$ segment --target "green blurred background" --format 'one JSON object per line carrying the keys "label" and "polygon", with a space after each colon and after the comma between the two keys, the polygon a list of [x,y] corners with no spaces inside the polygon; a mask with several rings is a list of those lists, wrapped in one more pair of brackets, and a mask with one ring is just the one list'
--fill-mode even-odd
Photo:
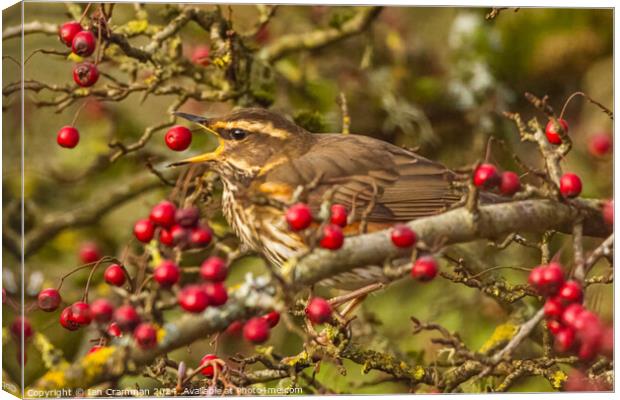
{"label": "green blurred background", "polygon": [[[277,110],[287,113],[314,132],[336,132],[341,129],[340,92],[346,96],[351,117],[351,132],[374,136],[406,147],[417,147],[419,153],[455,168],[469,165],[484,156],[487,139],[492,136],[505,140],[511,150],[533,165],[541,163],[532,144],[520,144],[515,126],[500,115],[504,111],[520,111],[526,120],[533,116],[545,121],[523,98],[524,91],[550,96],[550,104],[559,112],[568,95],[579,90],[613,109],[613,22],[611,9],[535,9],[505,10],[493,21],[484,20],[489,9],[402,7],[386,7],[368,31],[317,51],[295,53],[277,62],[261,89]],[[137,94],[119,103],[90,103],[81,113],[76,125],[82,133],[79,147],[69,151],[55,145],[56,131],[71,121],[81,102],[58,114],[49,108],[36,108],[29,98],[46,98],[45,93],[25,93],[25,195],[37,208],[37,218],[83,206],[145,169],[138,156],[127,157],[88,179],[68,184],[54,176],[75,177],[108,149],[107,143],[112,136],[126,143],[136,141],[146,126],[165,120],[166,109],[175,98],[150,96],[142,105]],[[355,325],[359,340],[374,349],[392,352],[409,360],[436,361],[438,347],[431,344],[428,335],[411,336],[410,316],[439,323],[458,333],[472,349],[479,349],[508,317],[508,311],[478,291],[440,279],[424,286],[406,279],[367,300]],[[108,254],[117,256],[130,238],[132,221],[147,214],[149,207],[168,194],[165,187],[113,210],[96,225],[84,229],[64,231],[26,261],[25,278],[32,287],[26,296],[31,302],[39,287],[55,284],[60,276],[79,264],[77,253],[81,242],[96,241]],[[579,173],[584,183],[583,197],[611,198],[612,194],[612,158],[594,158],[588,151],[588,139],[598,131],[611,135],[611,120],[594,106],[577,97],[565,110],[575,148],[564,162],[565,170]],[[291,32],[305,32],[339,23],[352,15],[353,8],[320,6],[281,6],[256,47],[264,46]],[[18,96],[3,97],[3,206],[10,223],[19,224],[19,216],[7,206],[20,196]],[[338,392],[381,393],[403,392],[407,388],[399,383],[362,384],[381,378],[381,373],[362,374],[361,366],[345,362],[348,376],[341,376],[329,363],[323,363],[318,377],[325,386]],[[38,312],[29,315],[36,331],[44,333],[70,360],[86,352],[95,333],[87,330],[67,334],[57,323],[58,315]],[[514,245],[501,252],[480,243],[460,247],[459,252],[488,266],[532,267],[538,262],[537,253]],[[25,77],[53,84],[71,83],[72,62],[54,55],[34,54],[25,67]],[[66,6],[59,3],[25,3],[25,21],[61,23],[69,19]],[[608,322],[612,314],[612,287],[596,285],[588,289],[586,302]],[[291,355],[299,351],[301,342],[280,323],[269,342],[280,354]],[[11,296],[18,299],[19,261],[3,248],[4,286]],[[258,15],[255,6],[232,6],[233,28],[238,31],[250,30]],[[198,44],[209,44],[208,34],[191,24],[180,32],[186,57]],[[56,36],[28,35],[24,44],[26,57],[39,48],[63,49]],[[184,347],[169,356],[196,366],[201,355],[209,351],[209,337],[192,345],[190,355]],[[5,333],[3,366],[8,377],[18,382],[15,347]],[[27,353],[26,386],[45,371],[37,351],[30,346]],[[144,150],[164,161],[176,159],[165,147],[162,130],[153,137]],[[247,271],[265,272],[259,261],[249,258],[232,267],[231,283],[240,281]],[[62,289],[65,301],[78,300],[87,274],[78,274]],[[199,104],[189,101],[181,110],[196,113],[218,113],[229,109],[233,104]],[[132,4],[117,4],[112,26],[123,24],[135,17]],[[226,338],[220,355],[252,352],[242,340]],[[524,379],[512,388],[517,391],[552,389],[543,379]],[[553,239],[553,252],[560,251],[566,264],[571,263],[570,244],[562,234]],[[510,154],[497,146],[491,156],[502,168],[517,170]],[[4,85],[20,79],[17,65],[3,60]],[[512,283],[524,283],[526,272],[501,270],[494,274]],[[166,5],[145,4],[150,20],[161,24]],[[120,386],[157,386],[157,382],[146,378],[125,377]],[[210,145],[208,137],[196,137],[189,153],[198,153]],[[3,40],[4,54],[18,54],[19,39]],[[12,9],[3,14],[5,28],[19,23],[19,14]],[[124,80],[123,71],[104,63],[100,70]],[[105,284],[96,284],[91,298],[108,294]],[[10,323],[15,313],[3,306],[4,326]],[[478,392],[485,388],[476,386],[464,389]],[[586,240],[587,250],[597,243]]]}

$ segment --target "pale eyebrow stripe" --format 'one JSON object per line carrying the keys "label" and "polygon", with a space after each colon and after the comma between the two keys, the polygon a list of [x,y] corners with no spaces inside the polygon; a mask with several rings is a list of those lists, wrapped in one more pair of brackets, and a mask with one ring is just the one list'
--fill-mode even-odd
{"label": "pale eyebrow stripe", "polygon": [[215,129],[221,128],[228,129],[232,129],[236,128],[245,130],[256,133],[260,133],[268,135],[274,137],[283,139],[290,136],[289,132],[285,130],[275,128],[271,122],[266,123],[266,124],[258,122],[252,122],[244,120],[238,120],[234,121],[218,121],[210,126]]}

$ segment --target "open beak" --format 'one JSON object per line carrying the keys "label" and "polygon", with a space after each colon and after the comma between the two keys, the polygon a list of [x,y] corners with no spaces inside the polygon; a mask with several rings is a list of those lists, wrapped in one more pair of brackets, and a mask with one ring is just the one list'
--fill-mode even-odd
{"label": "open beak", "polygon": [[214,151],[169,164],[168,167],[174,167],[216,160],[219,155],[224,150],[224,141],[216,131],[210,128],[210,124],[209,119],[201,116],[198,116],[181,112],[173,112],[173,115],[186,119],[199,125],[204,129],[218,138],[218,147]]}

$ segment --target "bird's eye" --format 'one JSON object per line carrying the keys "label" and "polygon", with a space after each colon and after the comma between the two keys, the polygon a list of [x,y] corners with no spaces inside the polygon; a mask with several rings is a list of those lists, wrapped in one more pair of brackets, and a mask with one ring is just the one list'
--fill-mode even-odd
{"label": "bird's eye", "polygon": [[233,129],[230,131],[230,135],[231,139],[236,140],[243,140],[248,135],[247,131],[240,129]]}

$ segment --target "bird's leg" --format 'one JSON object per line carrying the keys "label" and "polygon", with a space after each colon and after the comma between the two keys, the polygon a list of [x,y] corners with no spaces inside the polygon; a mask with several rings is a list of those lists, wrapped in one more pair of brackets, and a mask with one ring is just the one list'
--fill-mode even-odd
{"label": "bird's leg", "polygon": [[377,282],[355,290],[343,295],[335,297],[329,300],[329,302],[334,308],[348,302],[340,314],[345,317],[351,313],[357,306],[363,302],[367,295],[375,291],[382,289],[386,284],[382,282]]}

